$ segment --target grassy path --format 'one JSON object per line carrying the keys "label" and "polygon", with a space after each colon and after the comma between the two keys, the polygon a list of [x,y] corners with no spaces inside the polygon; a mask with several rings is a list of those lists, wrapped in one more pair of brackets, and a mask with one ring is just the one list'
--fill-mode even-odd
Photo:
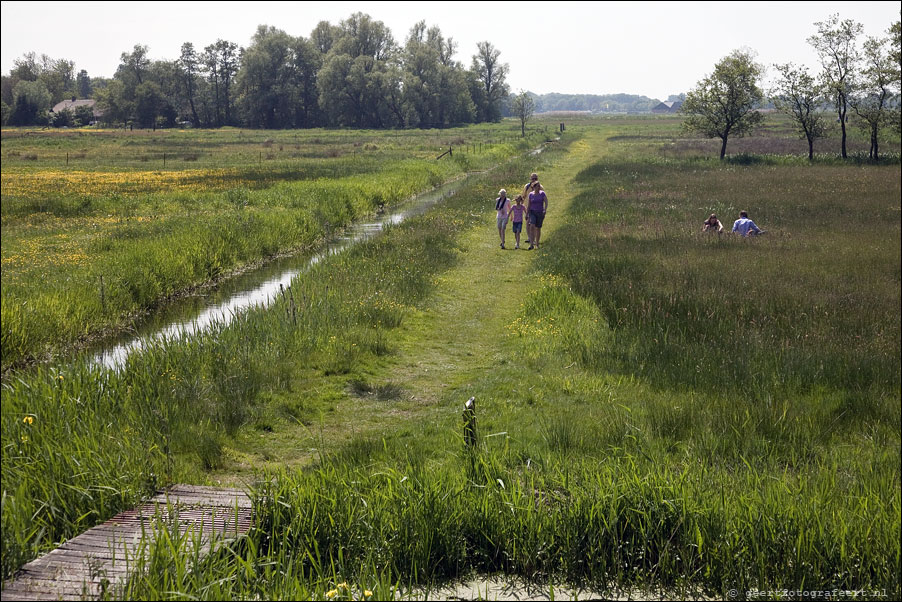
{"label": "grassy path", "polygon": [[[573,198],[571,179],[596,156],[600,139],[589,139],[573,143],[565,157],[539,175],[549,197],[549,213],[544,225],[542,250],[513,249],[514,238],[508,227],[507,250],[500,250],[493,211],[488,211],[478,226],[465,232],[457,241],[458,263],[453,269],[436,276],[438,286],[428,309],[414,312],[395,333],[395,352],[368,376],[368,384],[399,390],[399,398],[388,404],[373,397],[348,394],[345,376],[325,377],[310,375],[299,394],[331,400],[315,426],[290,425],[265,433],[248,432],[238,436],[236,449],[230,450],[231,461],[223,470],[210,475],[213,482],[232,483],[249,480],[254,468],[307,465],[318,452],[359,436],[377,439],[406,431],[422,436],[432,429],[437,434],[446,431],[446,425],[457,418],[471,383],[504,364],[524,341],[510,336],[506,328],[520,309],[521,301],[539,286],[532,263],[540,253],[553,253],[557,246],[565,243],[554,236]],[[520,181],[507,184],[508,190],[519,191],[529,176],[525,173]]]}
{"label": "grassy path", "polygon": [[[543,248],[538,251],[527,251],[524,243],[520,250],[513,250],[513,235],[508,227],[507,250],[500,250],[493,214],[479,227],[468,232],[462,239],[461,261],[456,268],[441,276],[434,305],[429,312],[419,314],[409,325],[410,336],[405,342],[399,357],[404,385],[412,390],[420,404],[428,405],[441,402],[445,388],[465,388],[467,383],[483,372],[494,369],[504,358],[509,357],[517,341],[509,337],[506,327],[512,320],[524,298],[537,287],[533,269],[533,259],[541,253],[554,252],[555,245],[564,244],[555,238],[556,230],[572,200],[568,181],[583,165],[589,149],[586,143],[577,143],[566,160],[540,175],[549,196],[549,212],[543,228]],[[510,190],[521,190],[520,184],[508,186]],[[526,240],[525,228],[520,241]]]}

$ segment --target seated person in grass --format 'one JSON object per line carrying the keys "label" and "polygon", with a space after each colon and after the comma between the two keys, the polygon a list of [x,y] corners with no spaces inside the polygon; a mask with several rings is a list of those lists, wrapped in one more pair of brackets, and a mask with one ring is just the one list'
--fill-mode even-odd
{"label": "seated person in grass", "polygon": [[703,232],[714,232],[721,233],[723,230],[723,226],[717,217],[713,212],[708,219],[703,223]]}
{"label": "seated person in grass", "polygon": [[523,203],[523,195],[518,195],[515,199],[515,203],[511,208],[509,213],[512,217],[512,231],[515,235],[516,243],[515,249],[519,249],[520,245],[520,237],[522,230],[523,223],[526,212],[526,207]]}
{"label": "seated person in grass", "polygon": [[744,237],[752,236],[765,233],[752,220],[748,218],[748,213],[744,210],[740,212],[740,218],[735,221],[732,230],[733,233],[737,233]]}

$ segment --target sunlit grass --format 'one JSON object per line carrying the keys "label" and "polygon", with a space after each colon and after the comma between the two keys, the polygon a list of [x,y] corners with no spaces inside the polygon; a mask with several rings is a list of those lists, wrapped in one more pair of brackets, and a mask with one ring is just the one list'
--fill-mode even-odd
{"label": "sunlit grass", "polygon": [[[473,349],[435,377],[447,384],[431,408],[404,400],[409,386],[392,357],[402,342],[416,350],[435,344],[417,320],[436,308],[437,293],[465,254],[484,252],[461,244],[475,227],[495,236],[487,199],[537,166],[516,162],[462,190],[442,207],[321,264],[294,281],[289,298],[191,342],[161,344],[130,358],[124,372],[105,376],[79,365],[63,376],[46,368],[18,374],[3,387],[3,491],[12,491],[3,509],[4,572],[90,521],[81,517],[102,502],[82,492],[100,490],[112,479],[103,467],[121,456],[119,495],[96,516],[111,512],[148,488],[153,476],[200,481],[228,461],[237,441],[283,435],[285,447],[300,445],[291,423],[317,440],[306,468],[261,470],[254,494],[259,527],[247,537],[198,563],[178,540],[147,551],[150,569],[120,593],[129,599],[359,598],[366,590],[383,599],[466,575],[502,572],[545,585],[565,581],[612,594],[614,588],[726,596],[730,590],[831,589],[899,593],[900,526],[899,176],[896,168],[867,165],[726,164],[658,155],[658,120],[606,120],[576,145],[597,159],[579,174],[555,151],[539,169],[548,185],[571,186],[575,200],[535,256],[529,291],[499,316],[497,347]],[[741,207],[769,232],[758,240],[701,235],[701,221],[715,211],[726,224]],[[468,450],[462,441],[460,404],[471,395],[478,399],[480,443]],[[77,491],[66,487],[69,457],[98,459],[81,470]],[[475,288],[495,285],[496,272],[455,274]],[[397,419],[366,429],[371,408]],[[35,431],[47,423],[63,429],[47,438]],[[344,406],[347,419],[328,419]]]}
{"label": "sunlit grass", "polygon": [[[5,575],[61,538],[71,536],[126,507],[155,486],[177,479],[199,479],[201,472],[219,468],[223,462],[223,442],[251,423],[264,426],[273,414],[309,422],[316,414],[302,403],[274,410],[265,404],[272,395],[299,387],[297,372],[308,369],[320,375],[344,377],[393,350],[388,333],[399,326],[414,307],[423,307],[434,284],[433,275],[453,264],[455,256],[454,236],[474,223],[480,215],[465,209],[478,204],[498,186],[495,179],[464,188],[448,200],[453,219],[435,211],[388,229],[384,235],[361,244],[346,253],[317,264],[294,281],[288,294],[268,310],[252,310],[230,324],[185,342],[164,341],[130,357],[122,371],[108,374],[84,359],[61,371],[43,366],[16,373],[3,384],[3,489],[10,497],[3,507],[3,570]],[[398,398],[399,389],[387,383],[376,386],[376,397],[386,401]],[[518,163],[501,169],[493,178],[505,178],[529,168]],[[4,314],[4,332],[13,328]],[[25,416],[34,416],[34,425],[22,422]],[[227,217],[240,219],[245,216],[233,213]],[[168,242],[178,250],[175,238]]]}
{"label": "sunlit grass", "polygon": [[[508,125],[449,130],[440,135],[460,146],[472,138],[473,152],[460,151],[452,158],[437,162],[431,149],[438,134],[426,131],[395,136],[385,133],[303,132],[304,144],[318,146],[331,141],[364,151],[365,156],[305,159],[262,166],[253,162],[241,167],[152,171],[106,167],[109,171],[50,168],[38,163],[36,168],[6,168],[19,150],[9,150],[4,158],[2,206],[3,326],[3,369],[67,348],[106,330],[127,327],[136,316],[188,288],[216,280],[245,265],[283,253],[308,249],[357,219],[472,170],[492,166],[544,139],[541,133],[522,141],[511,136]],[[277,143],[260,132],[246,134],[229,132],[176,135],[185,144],[217,143],[227,156],[240,155],[250,143],[274,148]],[[80,135],[79,139],[105,153],[110,145],[153,145],[156,138],[134,138],[131,133]],[[11,148],[52,142],[66,135],[41,133],[35,136],[11,137]],[[380,135],[394,151],[377,153]],[[287,134],[269,132],[285,147]],[[488,136],[508,141],[487,144]]]}

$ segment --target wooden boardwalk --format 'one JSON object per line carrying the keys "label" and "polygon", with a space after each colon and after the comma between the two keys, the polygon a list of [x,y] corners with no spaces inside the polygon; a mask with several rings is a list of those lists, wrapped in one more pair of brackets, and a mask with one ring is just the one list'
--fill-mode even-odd
{"label": "wooden boardwalk", "polygon": [[234,538],[249,531],[253,518],[252,502],[242,490],[182,485],[176,485],[159,493],[149,502],[135,509],[124,512],[68,541],[46,555],[23,566],[14,578],[4,583],[1,600],[77,600],[98,597],[104,590],[112,592],[117,586],[122,586],[134,571],[134,557],[153,540],[155,526],[159,520],[177,516],[180,534],[189,535],[188,540],[199,543],[202,555],[207,554],[213,544]]}

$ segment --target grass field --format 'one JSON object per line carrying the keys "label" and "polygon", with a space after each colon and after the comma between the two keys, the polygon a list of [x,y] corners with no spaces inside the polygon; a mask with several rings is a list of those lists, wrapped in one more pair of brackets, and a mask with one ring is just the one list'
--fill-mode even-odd
{"label": "grass field", "polygon": [[[131,359],[120,373],[103,373],[82,363],[19,370],[3,384],[3,573],[168,482],[245,483],[253,490],[261,523],[251,536],[199,564],[181,551],[185,541],[158,546],[144,560],[151,569],[120,594],[136,599],[185,598],[387,598],[394,592],[497,571],[542,584],[567,582],[610,594],[621,588],[720,597],[757,590],[868,590],[869,599],[900,592],[900,194],[898,164],[875,166],[823,157],[811,165],[767,148],[785,149],[787,133],[776,126],[727,163],[703,158],[707,142],[679,139],[675,120],[623,118],[570,124],[560,144],[540,156],[512,161],[463,189],[443,205],[312,269],[293,284],[300,308],[293,314],[287,301],[187,343],[162,343]],[[500,251],[490,205],[498,188],[517,189],[536,170],[551,198],[541,251]],[[701,221],[713,211],[727,224],[743,208],[769,233],[755,240],[701,234]],[[480,440],[475,449],[465,449],[460,431],[462,403],[477,398]]]}
{"label": "grass field", "polygon": [[[504,157],[541,142],[544,132],[522,141],[510,126],[478,126],[444,131],[359,132],[161,131],[156,132],[3,130],[2,183],[2,366],[4,370],[130,326],[135,318],[169,298],[275,255],[309,248],[342,227],[384,205],[389,206],[468,171],[485,169]],[[454,156],[436,162],[436,155],[456,146]]]}

